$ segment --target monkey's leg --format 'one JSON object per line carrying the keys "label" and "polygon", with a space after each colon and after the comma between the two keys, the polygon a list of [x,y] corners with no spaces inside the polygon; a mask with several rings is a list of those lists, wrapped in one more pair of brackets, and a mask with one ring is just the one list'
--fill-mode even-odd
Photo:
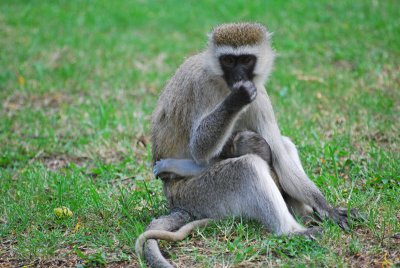
{"label": "monkey's leg", "polygon": [[[328,213],[327,215],[325,211],[322,212],[317,209],[317,212],[323,217],[327,216],[337,223],[342,229],[349,230],[349,219],[354,220],[358,220],[362,219],[362,215],[355,209],[348,210],[344,208],[333,208],[328,205],[327,211]],[[312,207],[297,199],[289,195],[286,199],[288,206],[291,207],[295,214],[302,216],[306,216],[312,213],[313,209]],[[283,143],[288,154],[293,160],[296,165],[304,172],[300,159],[298,152],[294,143],[287,137],[282,137]],[[327,205],[327,202],[321,192],[313,192],[314,198],[319,200],[323,200]]]}
{"label": "monkey's leg", "polygon": [[265,161],[258,156],[252,154],[248,154],[240,157],[223,160],[212,165],[203,173],[200,176],[176,182],[174,191],[172,195],[172,203],[189,211],[198,219],[205,218],[219,219],[228,216],[243,216],[261,221],[267,229],[277,234],[303,233],[307,230],[297,223],[289,211],[283,198],[279,190],[271,176],[269,167]]}
{"label": "monkey's leg", "polygon": [[[237,133],[227,145],[228,145],[232,155],[239,156],[246,154],[251,153],[255,154],[259,156],[271,166],[272,166],[272,153],[269,145],[262,136],[254,132],[250,131],[244,131]],[[313,212],[312,208],[302,202],[297,200],[286,194],[284,194],[284,198],[290,211],[295,215],[302,217],[306,216]],[[282,140],[288,153],[299,167],[299,168],[303,169],[295,146],[288,137],[282,137]],[[283,192],[276,174],[272,170],[271,174],[278,187],[281,192]]]}
{"label": "monkey's leg", "polygon": [[[288,205],[296,215],[303,217],[309,215],[313,212],[313,208],[305,203],[301,200],[297,199],[290,191],[286,198],[286,200]],[[286,151],[288,155],[293,161],[296,166],[305,174],[297,149],[295,145],[291,140],[291,139],[285,136],[282,136],[282,142]],[[310,189],[310,194],[314,195],[316,199],[321,200],[327,206],[326,210],[329,212],[331,210],[326,201],[325,198],[320,191],[316,192]],[[301,185],[299,181],[295,181],[295,183],[299,184],[298,187],[303,187],[303,188],[308,186],[307,184]],[[325,210],[320,214],[324,217]]]}
{"label": "monkey's leg", "polygon": [[[157,219],[152,220],[152,221],[148,227],[147,230],[173,231],[178,229],[184,225],[194,220],[191,215],[187,212],[181,209],[174,209],[169,215],[163,216]],[[153,239],[149,239],[145,245],[144,254],[146,261],[150,267],[166,267],[170,268],[173,267],[163,256],[160,251],[157,241]]]}
{"label": "monkey's leg", "polygon": [[[313,211],[312,207],[296,199],[289,195],[288,194],[285,198],[285,199],[290,210],[296,215],[301,217],[305,217],[311,214]],[[294,143],[288,137],[284,136],[283,135],[282,140],[284,145],[289,155],[300,169],[304,171],[301,162],[298,152]]]}
{"label": "monkey's leg", "polygon": [[292,157],[288,153],[282,140],[282,136],[279,129],[270,100],[267,94],[260,94],[255,101],[254,105],[250,107],[249,114],[256,114],[262,123],[263,124],[257,123],[254,127],[259,134],[267,141],[271,149],[273,157],[273,167],[278,177],[283,190],[290,196],[312,207],[323,217],[332,215],[332,209],[326,201],[318,187],[312,182],[302,168],[297,165]]}

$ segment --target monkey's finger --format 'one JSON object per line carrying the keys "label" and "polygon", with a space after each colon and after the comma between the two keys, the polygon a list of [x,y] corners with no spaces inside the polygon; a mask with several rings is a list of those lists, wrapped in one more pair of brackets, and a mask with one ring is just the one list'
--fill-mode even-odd
{"label": "monkey's finger", "polygon": [[367,217],[365,213],[361,213],[359,210],[355,209],[351,209],[350,214],[351,219],[355,221],[361,222],[365,222],[367,221]]}
{"label": "monkey's finger", "polygon": [[308,216],[303,216],[301,219],[301,220],[305,226],[313,226],[317,225],[321,223],[321,221],[320,221],[313,216],[311,215],[306,215]]}
{"label": "monkey's finger", "polygon": [[156,177],[159,178],[164,181],[174,178],[174,175],[170,173],[166,172],[160,172],[162,173],[158,173]]}
{"label": "monkey's finger", "polygon": [[339,214],[339,215],[343,216],[347,216],[351,215],[350,216],[354,214],[356,211],[356,209],[351,208],[353,209],[351,209],[339,207],[335,208],[335,209]]}
{"label": "monkey's finger", "polygon": [[321,236],[323,232],[323,228],[318,226],[313,227],[309,228],[304,231],[298,232],[299,233],[294,233],[294,235],[299,235],[312,240],[315,240]]}
{"label": "monkey's finger", "polygon": [[357,221],[361,222],[366,221],[366,216],[362,213],[360,213],[357,209],[353,208],[349,209],[339,207],[334,209],[339,213],[340,216],[345,216],[352,220],[353,221]]}
{"label": "monkey's finger", "polygon": [[338,208],[335,208],[336,211],[339,215],[344,216],[348,215],[349,210],[345,208],[340,207],[336,207]]}
{"label": "monkey's finger", "polygon": [[348,224],[348,220],[347,217],[343,217],[338,223],[339,226],[345,231],[350,231],[350,228]]}
{"label": "monkey's finger", "polygon": [[316,221],[321,222],[325,219],[324,218],[322,215],[324,215],[317,210],[315,208],[314,211],[313,215]]}
{"label": "monkey's finger", "polygon": [[157,161],[154,166],[153,169],[153,173],[155,176],[159,176],[158,175],[161,171],[162,168],[161,165],[160,161]]}

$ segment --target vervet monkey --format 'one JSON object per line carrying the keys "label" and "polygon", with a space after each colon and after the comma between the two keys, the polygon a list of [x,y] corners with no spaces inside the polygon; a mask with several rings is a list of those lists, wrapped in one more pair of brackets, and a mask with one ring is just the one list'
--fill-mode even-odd
{"label": "vervet monkey", "polygon": [[[288,206],[300,208],[300,212],[308,213],[312,209],[322,217],[330,217],[341,226],[347,229],[348,215],[345,210],[332,208],[314,183],[309,179],[301,165],[296,148],[287,138],[282,137],[275,117],[271,103],[264,86],[273,66],[274,53],[270,45],[270,35],[263,25],[251,23],[234,23],[221,25],[212,30],[206,50],[187,59],[178,69],[161,94],[152,118],[152,155],[154,163],[164,163],[164,172],[169,170],[178,175],[184,174],[183,178],[165,178],[164,183],[164,192],[172,210],[171,214],[152,221],[147,230],[174,231],[193,220],[210,219],[221,219],[228,216],[240,216],[258,220],[269,230],[277,234],[306,234],[314,231],[301,226],[289,211]],[[271,152],[271,161],[267,161],[255,153],[248,153],[235,157],[223,158],[223,150],[233,133],[239,133],[245,130],[251,131],[264,139]],[[144,253],[147,263],[153,267],[172,267],[161,254],[156,240],[151,239],[146,242]],[[272,177],[271,169],[277,174],[277,184]]]}

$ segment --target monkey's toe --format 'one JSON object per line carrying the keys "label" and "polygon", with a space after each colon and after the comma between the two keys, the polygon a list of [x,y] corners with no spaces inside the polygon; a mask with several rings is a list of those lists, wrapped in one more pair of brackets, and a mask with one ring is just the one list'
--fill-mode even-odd
{"label": "monkey's toe", "polygon": [[294,235],[298,235],[312,240],[316,240],[317,238],[321,237],[321,236],[323,232],[323,228],[318,226],[314,226],[314,227],[309,228],[303,231],[298,232],[294,233]]}
{"label": "monkey's toe", "polygon": [[365,221],[366,218],[356,209],[350,209],[338,207],[337,208],[333,208],[330,218],[336,223],[344,230],[349,232],[351,228],[350,228],[352,223],[355,222]]}
{"label": "monkey's toe", "polygon": [[338,207],[333,209],[339,214],[339,215],[348,217],[349,218],[353,221],[366,221],[366,216],[357,209],[353,208],[349,209],[347,208]]}

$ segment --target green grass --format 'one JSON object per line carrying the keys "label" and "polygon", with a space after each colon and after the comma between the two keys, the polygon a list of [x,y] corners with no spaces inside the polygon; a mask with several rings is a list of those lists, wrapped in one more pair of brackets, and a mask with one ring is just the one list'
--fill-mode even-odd
{"label": "green grass", "polygon": [[[150,116],[162,87],[184,59],[206,47],[206,33],[218,23],[242,20],[262,22],[274,33],[273,45],[279,56],[267,87],[272,100],[283,132],[298,144],[305,169],[333,205],[357,207],[367,215],[367,222],[353,226],[352,232],[346,233],[329,221],[324,223],[325,233],[318,241],[272,236],[257,223],[238,219],[228,219],[195,232],[191,237],[179,243],[162,243],[171,260],[182,267],[233,266],[241,267],[274,266],[368,266],[400,263],[400,240],[392,236],[400,231],[400,135],[400,21],[398,1],[230,1],[223,4],[211,1],[24,1],[2,0],[0,7],[0,265],[87,266],[139,265],[133,251],[135,239],[152,219],[168,212],[159,181],[153,180],[151,169],[149,135]],[[71,218],[57,219],[52,211],[59,206],[69,207],[74,214]]]}

